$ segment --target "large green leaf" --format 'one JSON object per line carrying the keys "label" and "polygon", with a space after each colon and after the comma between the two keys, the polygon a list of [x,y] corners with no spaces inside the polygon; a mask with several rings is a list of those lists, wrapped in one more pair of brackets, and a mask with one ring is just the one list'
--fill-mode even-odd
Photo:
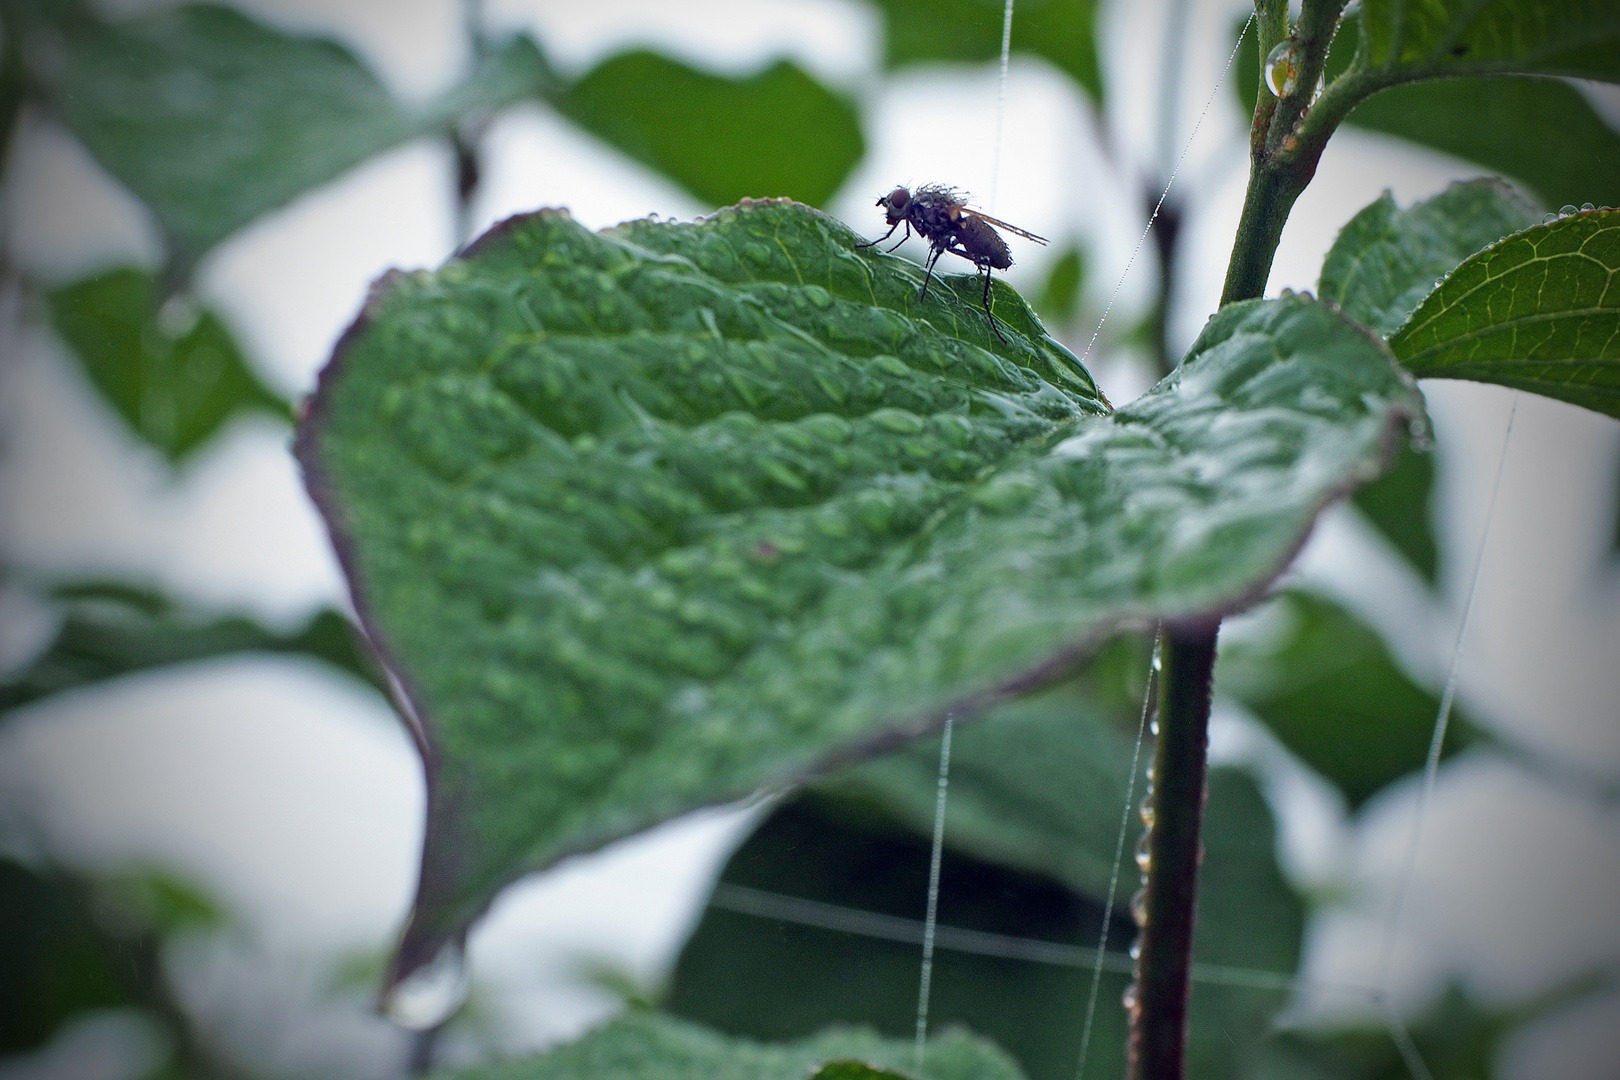
{"label": "large green leaf", "polygon": [[1467,259],[1428,296],[1389,342],[1397,357],[1418,377],[1460,378],[1518,387],[1620,418],[1620,210],[1578,212],[1516,234]]}
{"label": "large green leaf", "polygon": [[865,151],[855,103],[829,90],[791,62],[779,61],[750,77],[732,78],[703,72],[660,54],[637,50],[609,58],[552,99],[557,108],[576,123],[641,162],[670,177],[703,200],[719,207],[746,197],[785,196],[816,205],[828,202]]}
{"label": "large green leaf", "polygon": [[[867,1022],[896,1037],[912,1030],[931,851],[929,823],[920,828],[817,794],[781,806],[734,854],[673,972],[669,1008],[734,1033],[764,1038],[791,1038],[830,1022]],[[1044,876],[983,861],[974,837],[961,837],[948,826],[941,876],[930,1012],[934,1024],[962,1023],[993,1038],[1016,1057],[1033,1080],[1073,1080],[1106,888],[1081,896]],[[1305,909],[1275,865],[1273,818],[1251,779],[1234,769],[1218,768],[1211,772],[1200,878],[1189,1076],[1236,1078],[1281,1002],[1299,956]],[[1119,1005],[1133,930],[1123,904],[1116,907],[1086,1076],[1117,1077],[1124,1062],[1125,1016]],[[1067,730],[1072,713],[1060,699],[1045,709],[1046,742],[1088,740],[1090,729]],[[1114,834],[1124,807],[1121,789],[1113,805],[1094,808],[1098,826]],[[1127,893],[1138,887],[1141,877],[1127,850],[1122,875]],[[1130,754],[1114,748],[1118,780],[1128,772]],[[1078,792],[1088,780],[1081,778],[1046,793]],[[1015,797],[1005,808],[1014,823],[1024,814]],[[1031,786],[1048,787],[1047,777],[1031,777]],[[954,752],[950,798],[957,794]]]}
{"label": "large green leaf", "polygon": [[147,590],[93,584],[69,588],[58,594],[68,608],[54,639],[38,658],[0,683],[0,711],[16,708],[50,695],[152,668],[247,652],[306,655],[323,661],[382,688],[380,676],[362,650],[347,619],[333,610],[320,611],[298,630],[280,633],[242,616],[207,619],[177,610],[167,598]]}
{"label": "large green leaf", "polygon": [[[1620,136],[1593,109],[1586,97],[1568,83],[1550,78],[1452,77],[1399,83],[1360,101],[1345,121],[1349,126],[1387,134],[1467,160],[1522,182],[1535,192],[1544,207],[1583,203],[1620,204]],[[1328,58],[1327,77],[1330,83],[1349,69],[1358,43],[1357,18],[1347,17]],[[1255,49],[1241,50],[1234,85],[1248,114],[1254,111],[1259,84],[1259,58]]]}
{"label": "large green leaf", "polygon": [[1363,0],[1359,22],[1359,64],[1370,69],[1401,69],[1404,78],[1492,72],[1558,75],[1601,80],[1620,80],[1620,8],[1608,0],[1435,0],[1415,4],[1399,0]]}
{"label": "large green leaf", "polygon": [[465,113],[483,114],[524,94],[544,90],[551,78],[532,42],[518,38],[487,56],[468,81],[441,101],[413,110],[402,106],[349,50],[329,40],[281,34],[225,6],[172,5],[127,20],[106,22],[75,3],[39,1],[10,7],[26,30],[32,79],[91,153],[153,211],[168,240],[173,279],[178,282],[203,253],[243,225],[389,147],[417,135],[450,128]]}
{"label": "large green leaf", "polygon": [[[804,1080],[825,1063],[853,1058],[887,1069],[900,1068],[922,1080],[1022,1080],[1016,1066],[991,1044],[956,1030],[929,1041],[922,1070],[912,1069],[913,1046],[910,1040],[886,1040],[863,1028],[832,1029],[793,1043],[772,1045],[725,1037],[707,1029],[654,1012],[630,1011],[568,1046],[543,1055],[433,1074],[437,1080],[733,1080]],[[846,1071],[839,1080],[857,1080]]]}
{"label": "large green leaf", "polygon": [[[885,17],[885,62],[892,67],[921,62],[978,62],[999,58],[1005,5],[997,0],[873,0]],[[1101,101],[1104,93],[1096,42],[1097,5],[1091,0],[1024,0],[1016,7],[1010,43],[1013,50],[1038,55],[1073,77],[1094,101]]]}
{"label": "large green leaf", "polygon": [[554,210],[509,220],[437,273],[394,274],[381,283],[325,371],[300,436],[299,455],[349,576],[359,610],[432,734],[431,795],[421,890],[399,963],[408,971],[457,933],[516,875],[705,803],[731,799],[900,742],[1045,683],[1121,626],[1241,609],[1288,562],[1323,503],[1374,476],[1422,401],[1377,340],[1308,296],[1232,305],[1213,318],[1180,369],[1136,403],[1108,416],[1087,375],[1004,285],[994,294],[1006,341],[991,333],[973,276],[949,279],[918,300],[919,268],[865,248],[846,226],[796,203],[748,203],[693,225],[638,221],[595,235]]}
{"label": "large green leaf", "polygon": [[[1354,809],[1386,786],[1424,766],[1439,704],[1439,696],[1414,682],[1398,665],[1377,633],[1336,602],[1308,592],[1291,591],[1274,600],[1274,631],[1262,639],[1223,643],[1216,678],[1217,690],[1244,703],[1291,751],[1341,790]],[[1442,755],[1448,758],[1482,736],[1461,709],[1454,709]]]}
{"label": "large green leaf", "polygon": [[176,463],[201,446],[239,411],[261,411],[290,421],[291,410],[253,375],[231,333],[217,315],[206,309],[192,315],[183,329],[166,327],[159,313],[156,282],[149,272],[126,266],[48,292],[53,327],[69,345],[100,395],[136,434]]}
{"label": "large green leaf", "polygon": [[1539,215],[1506,185],[1488,178],[1450,185],[1444,192],[1401,211],[1388,191],[1356,214],[1344,227],[1324,260],[1318,290],[1321,297],[1337,304],[1349,316],[1386,337],[1395,332],[1441,279],[1468,257],[1508,235],[1538,223]]}

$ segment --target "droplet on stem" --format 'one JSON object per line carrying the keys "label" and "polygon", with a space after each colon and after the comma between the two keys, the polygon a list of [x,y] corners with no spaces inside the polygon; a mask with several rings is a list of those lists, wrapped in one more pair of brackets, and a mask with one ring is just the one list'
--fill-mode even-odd
{"label": "droplet on stem", "polygon": [[1299,56],[1291,38],[1278,43],[1268,54],[1264,67],[1264,78],[1265,84],[1274,97],[1280,98],[1290,93],[1297,87],[1299,71]]}

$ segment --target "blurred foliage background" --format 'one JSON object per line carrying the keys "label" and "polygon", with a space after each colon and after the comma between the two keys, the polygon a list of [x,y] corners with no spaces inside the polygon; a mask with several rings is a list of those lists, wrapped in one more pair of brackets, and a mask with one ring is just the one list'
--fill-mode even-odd
{"label": "blurred foliage background", "polygon": [[[869,114],[886,81],[995,66],[1002,5],[984,0],[875,0],[862,8],[881,30],[878,65],[857,88],[830,84],[789,57],[742,72],[709,70],[681,52],[632,47],[573,72],[551,61],[548,41],[492,29],[474,0],[462,12],[470,59],[461,80],[428,100],[401,100],[346,43],[278,28],[244,8],[154,3],[129,11],[64,0],[0,2],[0,148],[10,177],[25,116],[59,125],[148,212],[162,243],[156,264],[103,266],[70,281],[39,274],[3,255],[9,340],[48,327],[116,422],[178,475],[241,415],[288,425],[297,411],[196,283],[199,265],[221,243],[310,191],[413,139],[441,142],[454,165],[443,181],[465,241],[485,168],[483,139],[503,110],[538,107],[712,209],[748,196],[786,196],[829,207],[846,187],[883,133]],[[1148,642],[1125,638],[1072,684],[958,733],[949,810],[934,1018],[993,1036],[1035,1080],[1071,1078],[1147,672]],[[664,982],[647,987],[604,968],[591,978],[637,1007],[659,1007],[732,1033],[775,1039],[803,1036],[834,1020],[865,1021],[898,1038],[911,1033],[938,744],[922,744],[771,804],[729,859]],[[174,959],[200,939],[232,933],[225,907],[169,869],[135,865],[111,874],[64,861],[14,827],[0,869],[0,1052],[20,1077],[71,1024],[113,1009],[137,1022],[124,1076],[338,1075],[339,1062],[268,1062],[209,1024]],[[1373,1007],[1332,1020],[1285,1013],[1312,915],[1346,899],[1305,882],[1278,849],[1279,783],[1255,759],[1226,763],[1212,774],[1197,951],[1194,1076],[1358,1080],[1407,1075],[1401,1046]],[[1284,589],[1224,640],[1216,691],[1294,773],[1310,777],[1351,820],[1422,769],[1440,688],[1352,606],[1304,582]],[[197,604],[140,580],[62,577],[4,555],[5,588],[48,616],[49,629],[0,673],[0,724],[45,700],[139,673],[245,653],[303,656],[384,695],[388,690],[343,610],[320,609],[295,626]],[[1348,123],[1509,176],[1547,210],[1567,202],[1620,203],[1620,135],[1579,88],[1554,79],[1415,84],[1370,100]],[[1103,56],[1106,12],[1087,0],[1020,0],[1010,42],[1018,64],[1045,64],[1090,105],[1103,155],[1115,159],[1130,201],[1149,207],[1164,184],[1164,163],[1137,162],[1113,99],[1178,77],[1189,42],[1172,5],[1155,67]],[[1614,992],[1615,968],[1598,950],[1589,969],[1513,1001],[1482,1001],[1458,981],[1403,1021],[1435,1080],[1493,1076],[1501,1048],[1524,1026]],[[1407,453],[1387,477],[1355,495],[1357,529],[1394,558],[1436,611],[1466,571],[1442,536],[1436,454]],[[1097,355],[1140,383],[1171,367],[1177,348],[1170,307],[1184,288],[1186,221],[1199,210],[1199,177],[1187,176],[1155,223],[1151,296],[1110,328]],[[1096,251],[1063,237],[1058,254],[1027,289],[1053,328],[1080,351],[1107,293]],[[1464,709],[1454,718],[1443,756],[1488,754],[1527,770],[1569,796],[1614,804],[1615,780],[1532,749]],[[1120,884],[1089,1076],[1117,1075],[1123,1055],[1122,970],[1134,866]],[[445,1030],[386,1045],[370,1075],[425,1069],[480,1053],[478,992]],[[330,985],[332,1008],[354,1008],[374,960],[347,958]],[[1253,108],[1259,58],[1244,48],[1220,105]],[[967,135],[955,152],[977,158],[992,150]]]}

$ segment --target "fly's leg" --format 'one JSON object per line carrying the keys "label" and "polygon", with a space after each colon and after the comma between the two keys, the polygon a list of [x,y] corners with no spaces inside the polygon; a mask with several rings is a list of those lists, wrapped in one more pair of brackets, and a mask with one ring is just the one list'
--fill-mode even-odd
{"label": "fly's leg", "polygon": [[991,287],[991,267],[985,264],[982,268],[984,272],[983,307],[988,319],[992,330],[998,340],[1005,344],[1006,340],[999,330],[996,317],[992,314],[990,293]]}
{"label": "fly's leg", "polygon": [[[872,241],[855,244],[856,249],[871,247],[881,243],[887,240],[899,226],[899,221],[890,226],[889,230],[884,236]],[[902,243],[905,241],[903,237]]]}
{"label": "fly's leg", "polygon": [[919,303],[925,300],[935,264],[946,249],[942,247],[934,247],[928,259],[925,263],[925,280],[919,294]]}
{"label": "fly's leg", "polygon": [[[891,254],[895,251],[911,237],[911,227],[909,221],[905,221],[905,231],[900,242],[897,243],[886,252]],[[889,230],[892,234],[893,229]]]}

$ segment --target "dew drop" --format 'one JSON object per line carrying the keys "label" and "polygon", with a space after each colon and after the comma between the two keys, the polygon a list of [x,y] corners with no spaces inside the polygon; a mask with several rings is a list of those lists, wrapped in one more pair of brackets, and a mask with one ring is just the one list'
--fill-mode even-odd
{"label": "dew drop", "polygon": [[397,1025],[412,1030],[428,1030],[439,1026],[455,1014],[468,998],[469,982],[463,946],[457,941],[444,946],[434,958],[391,989],[383,1004],[383,1013]]}
{"label": "dew drop", "polygon": [[1157,717],[1149,722],[1149,732],[1151,736],[1158,737],[1160,730],[1160,726]]}
{"label": "dew drop", "polygon": [[1133,961],[1139,959],[1142,952],[1140,936],[1131,943],[1129,950],[1129,956]]}
{"label": "dew drop", "polygon": [[1129,908],[1132,918],[1138,927],[1147,926],[1146,895],[1146,888],[1136,890],[1131,898]]}
{"label": "dew drop", "polygon": [[1122,995],[1122,1003],[1125,1009],[1129,1011],[1133,1011],[1137,1008],[1138,1002],[1138,990],[1135,982],[1131,982],[1125,989]]}
{"label": "dew drop", "polygon": [[1596,208],[1592,202],[1586,202],[1581,205],[1581,210],[1584,212],[1593,212]]}
{"label": "dew drop", "polygon": [[1571,215],[1577,212],[1577,207],[1572,204],[1566,204],[1561,207],[1559,213],[1563,216]]}
{"label": "dew drop", "polygon": [[1271,50],[1267,57],[1264,68],[1264,80],[1267,87],[1274,97],[1282,97],[1292,92],[1297,87],[1299,70],[1299,56],[1291,38],[1281,42]]}

